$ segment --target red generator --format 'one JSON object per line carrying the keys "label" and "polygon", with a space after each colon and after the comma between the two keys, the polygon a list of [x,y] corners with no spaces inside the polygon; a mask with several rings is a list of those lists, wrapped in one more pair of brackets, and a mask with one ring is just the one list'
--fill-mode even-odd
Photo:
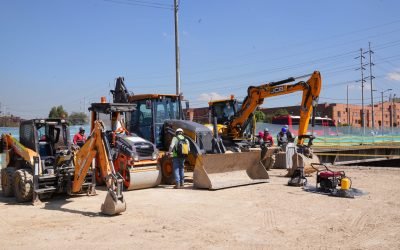
{"label": "red generator", "polygon": [[[331,192],[341,185],[341,183],[342,179],[346,177],[345,172],[343,171],[333,171],[328,168],[325,164],[315,163],[311,163],[311,166],[317,171],[316,188],[321,191],[326,192]],[[319,166],[323,166],[324,170],[320,170]]]}

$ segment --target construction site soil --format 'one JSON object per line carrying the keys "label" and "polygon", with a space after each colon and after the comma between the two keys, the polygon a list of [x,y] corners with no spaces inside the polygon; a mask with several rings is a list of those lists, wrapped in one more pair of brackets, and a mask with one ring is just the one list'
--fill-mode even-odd
{"label": "construction site soil", "polygon": [[[275,169],[269,172],[271,177],[269,183],[212,191],[192,189],[191,183],[187,183],[184,189],[174,189],[170,186],[125,192],[127,211],[122,215],[111,217],[100,215],[100,206],[107,192],[100,186],[97,196],[88,197],[84,195],[75,197],[57,196],[37,206],[15,203],[14,198],[0,198],[0,249],[151,249],[288,249],[400,249],[400,168],[354,167],[339,168],[345,171],[352,181],[352,186],[367,193],[352,199],[341,198],[307,192],[298,187],[290,187],[286,185],[288,178],[283,177],[287,171]],[[315,185],[315,174],[308,178],[309,184]]]}

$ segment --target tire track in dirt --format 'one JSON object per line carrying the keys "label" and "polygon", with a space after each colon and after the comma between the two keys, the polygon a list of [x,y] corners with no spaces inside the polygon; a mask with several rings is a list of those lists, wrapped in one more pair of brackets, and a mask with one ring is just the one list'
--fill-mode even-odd
{"label": "tire track in dirt", "polygon": [[366,243],[376,238],[377,219],[369,216],[366,212],[361,212],[351,221],[350,225],[350,229],[351,227],[353,233],[351,238],[350,241],[351,242],[355,244]]}
{"label": "tire track in dirt", "polygon": [[276,216],[274,211],[270,209],[266,209],[268,210],[264,211],[263,222],[263,227],[266,228],[270,228],[274,229],[277,228],[276,220]]}

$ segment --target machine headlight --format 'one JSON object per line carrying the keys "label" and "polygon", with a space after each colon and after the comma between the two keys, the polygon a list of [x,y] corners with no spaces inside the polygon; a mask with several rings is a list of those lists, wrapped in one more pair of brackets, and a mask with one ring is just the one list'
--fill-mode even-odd
{"label": "machine headlight", "polygon": [[159,155],[158,151],[154,151],[152,154],[152,160],[157,160],[157,159]]}
{"label": "machine headlight", "polygon": [[132,156],[133,160],[135,161],[139,161],[139,157],[137,153],[133,153]]}

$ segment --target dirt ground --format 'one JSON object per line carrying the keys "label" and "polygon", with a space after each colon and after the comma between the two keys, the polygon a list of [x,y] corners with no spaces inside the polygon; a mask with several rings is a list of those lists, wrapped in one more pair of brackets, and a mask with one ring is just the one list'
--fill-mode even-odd
{"label": "dirt ground", "polygon": [[[184,189],[176,190],[169,186],[161,186],[157,188],[125,192],[128,209],[120,216],[108,217],[100,214],[100,206],[106,195],[105,190],[99,190],[97,196],[91,197],[84,196],[73,197],[59,196],[45,202],[39,206],[33,206],[29,204],[16,204],[13,198],[0,197],[0,249],[87,249],[91,248],[110,249],[173,248],[186,249],[322,249],[330,248],[339,249],[400,249],[400,168],[351,167],[343,168],[351,178],[354,187],[368,193],[354,199],[339,198],[307,192],[297,187],[289,187],[285,185],[288,179],[284,177],[285,170],[270,170],[271,179],[269,183],[227,189],[215,191],[195,190],[189,182]],[[315,176],[308,178],[310,184],[315,185]]]}

